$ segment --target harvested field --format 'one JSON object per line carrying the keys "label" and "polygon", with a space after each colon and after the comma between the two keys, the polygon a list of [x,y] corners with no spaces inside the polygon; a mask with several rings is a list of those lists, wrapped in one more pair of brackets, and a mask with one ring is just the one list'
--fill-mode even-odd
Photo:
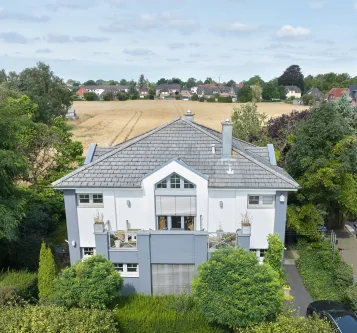
{"label": "harvested field", "polygon": [[[195,115],[195,121],[217,130],[221,130],[221,121],[231,117],[233,108],[239,106],[239,104],[233,103],[205,103],[186,101],[168,101],[162,100],[156,101],[144,100],[119,102],[120,101],[105,102],[85,102],[87,101],[74,102],[73,107],[80,119],[74,121],[69,121],[75,139],[83,143],[85,154],[90,143],[94,142],[101,146],[112,146],[138,135],[163,124],[182,116],[186,110],[190,109]],[[303,110],[307,107],[280,103],[259,103],[258,108],[259,112],[267,113],[268,117],[273,117],[296,110]]]}

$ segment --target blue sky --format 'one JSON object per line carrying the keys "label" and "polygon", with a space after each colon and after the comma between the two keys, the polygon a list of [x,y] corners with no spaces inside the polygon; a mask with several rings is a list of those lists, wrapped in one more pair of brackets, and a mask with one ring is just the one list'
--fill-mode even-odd
{"label": "blue sky", "polygon": [[240,81],[259,74],[265,81],[278,76],[291,64],[299,64],[305,75],[332,72],[347,72],[353,76],[357,76],[357,19],[357,0],[302,0],[298,1],[276,0],[208,0],[204,1],[124,0],[16,0],[8,1],[0,0],[0,68],[18,71],[33,65],[40,60],[50,64],[56,74],[66,79],[71,78],[82,81],[89,79],[137,79],[142,72],[151,82],[163,77],[178,77],[185,80],[189,77],[204,79],[209,76],[215,79]]}

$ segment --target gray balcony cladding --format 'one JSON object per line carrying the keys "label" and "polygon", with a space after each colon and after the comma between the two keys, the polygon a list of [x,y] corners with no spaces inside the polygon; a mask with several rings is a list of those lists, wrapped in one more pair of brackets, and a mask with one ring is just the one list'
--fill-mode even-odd
{"label": "gray balcony cladding", "polygon": [[[256,188],[279,189],[295,189],[299,186],[284,170],[277,166],[271,165],[267,157],[267,148],[261,148],[233,138],[233,154],[231,159],[221,159],[222,140],[220,133],[184,119],[178,119],[159,127],[110,149],[104,147],[104,154],[100,156],[94,152],[95,161],[81,167],[52,184],[54,188],[84,188],[89,187],[140,188],[142,180],[148,173],[173,159],[178,159],[200,172],[208,176],[209,187],[216,188]],[[212,154],[212,144],[216,145],[216,153]],[[230,167],[233,173],[226,173]]]}

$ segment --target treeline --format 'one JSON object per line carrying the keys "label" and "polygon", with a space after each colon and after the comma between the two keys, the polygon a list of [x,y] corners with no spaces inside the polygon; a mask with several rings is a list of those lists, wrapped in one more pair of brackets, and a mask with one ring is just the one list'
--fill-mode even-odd
{"label": "treeline", "polygon": [[62,194],[52,190],[49,186],[53,181],[65,175],[83,161],[82,155],[83,151],[81,143],[72,141],[72,137],[64,120],[64,116],[71,104],[71,93],[67,88],[64,82],[52,72],[49,66],[39,62],[36,67],[26,69],[19,73],[2,71],[2,81],[0,85],[0,233],[0,269],[10,267],[18,269],[25,269],[36,270],[38,265],[38,257],[42,239],[46,238],[65,221],[65,214]]}

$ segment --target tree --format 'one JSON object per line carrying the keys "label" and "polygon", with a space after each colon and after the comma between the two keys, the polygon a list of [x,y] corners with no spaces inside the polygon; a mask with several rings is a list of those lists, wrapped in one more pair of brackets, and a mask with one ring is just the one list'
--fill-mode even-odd
{"label": "tree", "polygon": [[343,214],[357,214],[357,208],[355,204],[357,197],[357,182],[356,178],[357,164],[357,145],[355,131],[341,114],[335,103],[323,103],[310,111],[307,121],[300,124],[291,148],[287,155],[287,161],[289,173],[298,180],[302,188],[301,192],[304,196],[306,201],[318,205],[327,212],[327,224],[332,227],[339,227],[343,225]]}
{"label": "tree", "polygon": [[43,241],[42,243],[40,253],[39,267],[38,274],[38,283],[39,297],[41,301],[46,301],[49,297],[53,295],[53,282],[56,276],[56,269],[54,260],[52,252],[50,248],[45,246],[47,245]]}
{"label": "tree", "polygon": [[233,87],[237,84],[236,83],[234,80],[231,80],[227,82],[226,85],[226,86]]}
{"label": "tree", "polygon": [[103,95],[103,100],[106,101],[112,101],[114,99],[114,95],[113,92],[110,91],[108,92],[107,93]]}
{"label": "tree", "polygon": [[174,78],[170,79],[168,83],[171,84],[178,84],[182,85],[183,83],[181,79],[173,77]]}
{"label": "tree", "polygon": [[[101,79],[97,79],[99,80],[96,80],[94,85],[97,85],[99,86],[104,84],[105,82],[105,81]],[[94,80],[92,80],[88,81],[85,83],[90,82]],[[93,85],[94,84],[87,84],[89,85]],[[83,85],[85,85],[84,83]]]}
{"label": "tree", "polygon": [[273,99],[280,99],[280,93],[278,87],[273,84],[272,82],[268,82],[264,87],[262,92],[262,96],[263,100],[269,101]]}
{"label": "tree", "polygon": [[232,121],[233,123],[233,136],[242,140],[249,142],[266,141],[266,134],[265,123],[267,116],[258,112],[256,103],[248,103],[233,109]]}
{"label": "tree", "polygon": [[128,100],[129,97],[128,97],[127,93],[123,92],[124,91],[119,91],[116,96],[117,96],[118,100],[120,101],[124,101]]}
{"label": "tree", "polygon": [[164,78],[162,78],[157,81],[157,85],[163,85],[168,83],[168,80]]}
{"label": "tree", "polygon": [[120,85],[123,86],[127,86],[128,85],[128,81],[124,79],[121,79],[120,81]]}
{"label": "tree", "polygon": [[137,89],[136,88],[136,82],[133,80],[131,80],[129,84],[129,89],[128,93],[129,97],[131,100],[135,100],[139,98],[139,93]]}
{"label": "tree", "polygon": [[148,98],[152,100],[154,100],[156,95],[156,85],[151,83],[149,85]]}
{"label": "tree", "polygon": [[191,89],[193,87],[197,86],[196,79],[194,78],[189,78],[186,83],[186,85],[187,89]]}
{"label": "tree", "polygon": [[193,95],[192,93],[191,100],[194,101],[198,101],[199,99],[198,95],[195,93]]}
{"label": "tree", "polygon": [[204,82],[204,84],[214,84],[215,83],[213,79],[211,77],[207,77]]}
{"label": "tree", "polygon": [[112,305],[121,295],[121,290],[123,287],[123,279],[118,271],[116,271],[112,262],[106,259],[101,255],[97,255],[86,259],[82,262],[79,262],[72,266],[63,270],[59,276],[54,282],[54,300],[57,305],[69,307],[91,308],[104,309]]}
{"label": "tree", "polygon": [[316,316],[306,317],[294,315],[290,313],[284,313],[279,315],[275,321],[269,322],[262,322],[256,326],[247,328],[244,330],[239,331],[239,333],[277,333],[281,332],[288,333],[304,333],[308,332],[321,333],[334,333],[335,331],[331,326],[329,322],[325,319],[321,319]]}
{"label": "tree", "polygon": [[238,102],[243,103],[251,102],[253,98],[252,88],[249,86],[245,84],[242,88],[238,90],[237,96]]}
{"label": "tree", "polygon": [[7,82],[8,79],[5,69],[1,69],[3,70],[0,70],[0,84],[4,82]]}
{"label": "tree", "polygon": [[83,94],[84,99],[87,101],[93,101],[98,100],[98,97],[96,93],[92,92],[87,92]]}
{"label": "tree", "polygon": [[286,94],[284,86],[280,85],[278,88],[279,93],[280,97],[281,100],[285,100],[286,98]]}
{"label": "tree", "polygon": [[264,261],[266,263],[270,265],[274,270],[280,274],[282,274],[282,264],[284,244],[283,242],[277,233],[273,234],[269,234],[268,237],[268,249],[265,254]]}
{"label": "tree", "polygon": [[244,82],[244,84],[249,86],[258,85],[262,87],[266,86],[264,81],[259,75],[255,75],[255,76],[251,78],[247,81]]}
{"label": "tree", "polygon": [[193,280],[192,285],[194,296],[201,311],[208,321],[228,326],[237,330],[240,327],[244,327],[256,324],[266,320],[273,320],[282,308],[283,297],[282,282],[278,274],[268,265],[260,265],[255,255],[241,248],[237,249],[225,248],[213,252],[209,260],[199,266],[197,277]]}
{"label": "tree", "polygon": [[146,85],[146,81],[144,76],[145,75],[141,74],[138,81],[138,88],[142,89],[140,88],[142,88]]}
{"label": "tree", "polygon": [[255,84],[257,85],[252,86],[252,100],[257,101],[255,102],[260,102],[262,97],[262,89],[260,85],[259,84]]}
{"label": "tree", "polygon": [[[85,81],[83,84],[83,86],[93,86],[97,85],[96,81],[92,80],[87,80],[89,81]],[[102,80],[96,80],[100,82],[102,81],[104,82],[100,84],[102,84],[105,82]]]}
{"label": "tree", "polygon": [[110,80],[105,83],[108,85],[114,86],[118,84],[119,82],[115,80]]}
{"label": "tree", "polygon": [[304,91],[304,75],[302,74],[300,66],[296,65],[291,65],[291,66],[287,68],[284,72],[278,79],[278,85],[287,86],[294,85],[298,87],[303,91]]}
{"label": "tree", "polygon": [[303,95],[302,98],[303,104],[307,106],[312,105],[314,101],[314,97],[313,96],[309,94],[310,95]]}
{"label": "tree", "polygon": [[18,90],[29,97],[33,103],[37,104],[38,108],[37,112],[34,118],[34,121],[50,124],[54,118],[65,115],[71,105],[71,93],[64,83],[63,80],[56,76],[51,70],[49,66],[41,62],[38,62],[36,67],[24,69],[20,74],[17,85],[18,85]]}

